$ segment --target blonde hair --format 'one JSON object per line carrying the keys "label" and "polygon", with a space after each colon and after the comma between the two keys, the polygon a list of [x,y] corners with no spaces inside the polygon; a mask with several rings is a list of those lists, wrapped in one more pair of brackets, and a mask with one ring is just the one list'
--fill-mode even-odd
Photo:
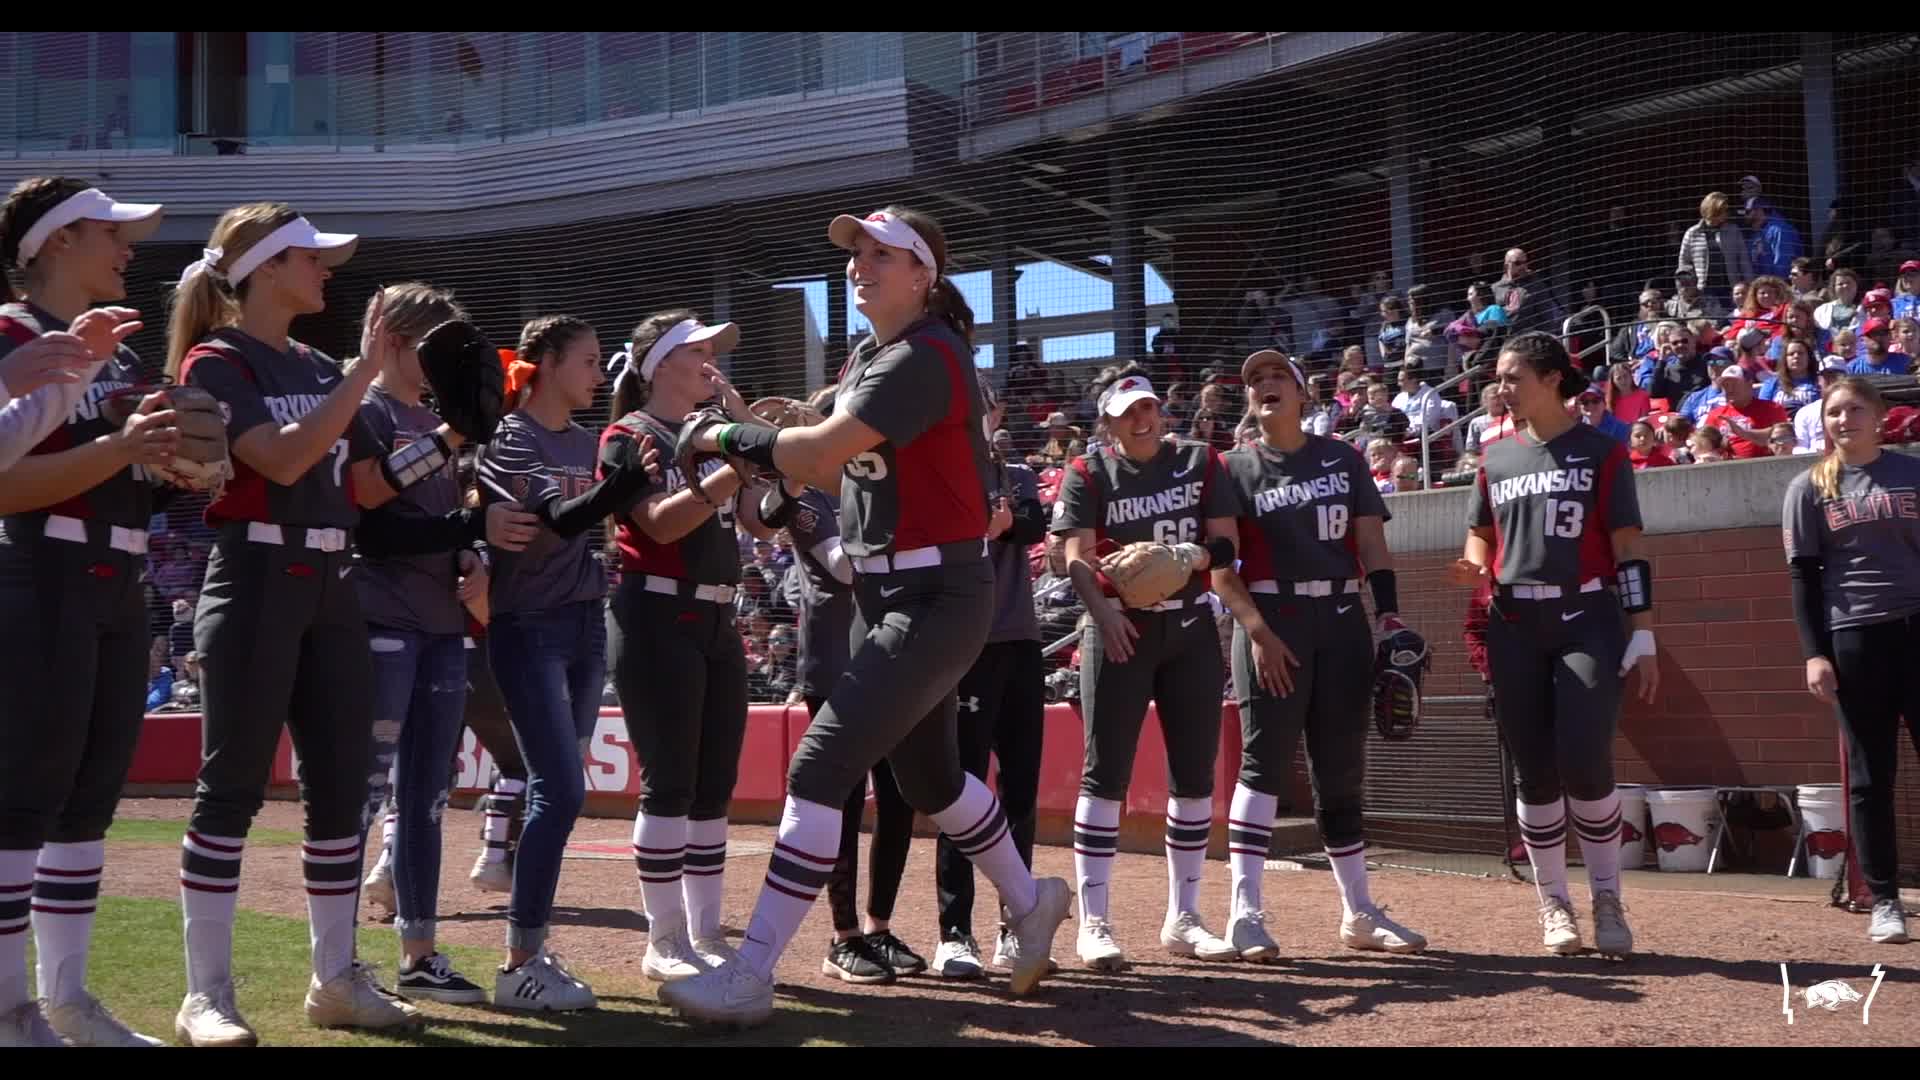
{"label": "blonde hair", "polygon": [[1729,197],[1722,192],[1714,191],[1705,196],[1699,206],[1701,220],[1711,223],[1718,217],[1724,217],[1729,208]]}
{"label": "blonde hair", "polygon": [[[1875,414],[1876,422],[1884,420],[1888,410],[1885,398],[1874,384],[1864,377],[1849,375],[1841,378],[1826,390],[1821,399],[1821,413],[1822,435],[1826,442],[1826,450],[1821,459],[1809,471],[1810,482],[1822,498],[1829,500],[1839,498],[1839,474],[1843,462],[1828,426],[1826,405],[1834,395],[1844,391],[1860,396]],[[1877,441],[1880,435],[1876,426],[1874,437]]]}
{"label": "blonde hair", "polygon": [[248,283],[233,288],[226,280],[227,270],[248,250],[277,229],[300,216],[292,207],[281,203],[253,203],[229,209],[215,224],[206,246],[221,250],[221,258],[212,266],[192,275],[173,295],[169,318],[166,375],[177,380],[185,355],[212,331],[237,323]]}
{"label": "blonde hair", "polygon": [[[429,331],[446,322],[466,318],[466,313],[454,300],[451,292],[422,282],[406,282],[386,286],[369,299],[362,325],[363,336],[370,326],[376,298],[383,301],[383,318],[387,333],[396,335],[415,345]],[[344,369],[350,372],[362,358],[355,356],[346,362]]]}

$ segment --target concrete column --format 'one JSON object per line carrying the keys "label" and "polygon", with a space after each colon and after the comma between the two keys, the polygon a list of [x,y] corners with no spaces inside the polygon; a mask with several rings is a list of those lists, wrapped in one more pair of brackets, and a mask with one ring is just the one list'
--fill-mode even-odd
{"label": "concrete column", "polygon": [[1802,36],[1803,104],[1807,165],[1810,229],[1806,254],[1817,257],[1823,250],[1827,237],[1828,209],[1839,190],[1838,150],[1834,114],[1834,58],[1832,36],[1829,32],[1810,32]]}
{"label": "concrete column", "polygon": [[1110,253],[1113,273],[1113,328],[1115,335],[1115,359],[1122,362],[1141,357],[1145,349],[1144,263],[1140,241],[1141,232],[1134,215],[1127,164],[1117,153],[1109,157]]}
{"label": "concrete column", "polygon": [[991,344],[994,348],[994,358],[1000,382],[1004,382],[1014,347],[1019,339],[1018,328],[1019,314],[1016,287],[1019,273],[1015,265],[1012,247],[1003,233],[996,233],[994,240],[994,259],[991,277],[992,320],[995,330]]}

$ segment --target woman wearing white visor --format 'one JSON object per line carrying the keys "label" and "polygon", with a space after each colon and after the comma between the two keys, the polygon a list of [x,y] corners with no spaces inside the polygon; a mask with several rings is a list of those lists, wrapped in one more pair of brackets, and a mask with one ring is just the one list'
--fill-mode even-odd
{"label": "woman wearing white visor", "polygon": [[417,1027],[419,1012],[382,992],[354,958],[353,935],[371,762],[372,670],[368,632],[354,585],[348,540],[362,507],[381,505],[407,485],[433,474],[463,441],[449,426],[387,453],[357,415],[374,376],[398,365],[396,346],[375,302],[363,329],[360,363],[344,374],[339,363],[288,336],[293,318],[323,311],[325,282],[354,252],[357,236],[322,232],[284,204],[252,204],[231,210],[218,219],[203,258],[185,269],[175,295],[169,332],[168,373],[219,398],[227,417],[234,476],[206,510],[207,523],[218,532],[194,621],[195,646],[202,658],[203,758],[180,866],[189,987],[176,1021],[176,1035],[192,1045],[251,1045],[257,1040],[236,1006],[230,959],[236,894],[246,835],[262,800],[282,728],[291,731],[307,828],[302,855],[311,929],[313,975],[304,1007],[317,1026]]}
{"label": "woman wearing white visor", "polygon": [[972,312],[947,276],[945,236],[931,218],[897,206],[860,217],[841,216],[830,224],[829,239],[852,252],[846,268],[856,305],[874,327],[842,371],[833,416],[822,423],[779,430],[743,423],[704,422],[689,436],[693,447],[738,457],[804,483],[840,489],[841,547],[853,562],[856,613],[854,654],[793,755],[776,848],[738,959],[662,988],[661,1000],[690,1017],[736,1024],[763,1023],[772,1013],[774,968],[835,866],[846,794],[885,756],[906,801],[925,814],[995,883],[1020,947],[1010,989],[1024,995],[1046,974],[1053,934],[1071,906],[1065,881],[1033,878],[1012,840],[1005,814],[985,784],[960,767],[955,690],[988,637],[994,608],[993,575],[985,547],[991,463],[981,422],[985,412],[971,357]]}

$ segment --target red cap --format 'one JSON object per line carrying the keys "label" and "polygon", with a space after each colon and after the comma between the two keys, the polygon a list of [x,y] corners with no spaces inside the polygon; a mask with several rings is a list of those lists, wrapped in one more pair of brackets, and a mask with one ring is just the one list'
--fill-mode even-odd
{"label": "red cap", "polygon": [[1898,274],[1903,275],[1910,273],[1920,273],[1920,260],[1908,260],[1900,265]]}
{"label": "red cap", "polygon": [[1876,317],[1866,320],[1863,324],[1860,331],[1862,335],[1869,335],[1878,332],[1888,332],[1891,328],[1887,319]]}

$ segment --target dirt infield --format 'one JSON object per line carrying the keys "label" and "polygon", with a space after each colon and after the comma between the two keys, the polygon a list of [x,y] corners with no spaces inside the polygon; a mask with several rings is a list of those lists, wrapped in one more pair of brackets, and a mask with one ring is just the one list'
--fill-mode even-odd
{"label": "dirt infield", "polygon": [[[1629,876],[1627,897],[1641,955],[1623,963],[1541,953],[1531,885],[1388,869],[1374,875],[1374,895],[1433,941],[1424,957],[1394,957],[1345,951],[1335,938],[1340,906],[1329,873],[1268,871],[1265,895],[1285,960],[1272,966],[1210,965],[1165,956],[1156,942],[1168,884],[1160,858],[1122,854],[1113,873],[1114,923],[1136,966],[1125,975],[1099,975],[1080,969],[1072,954],[1073,923],[1063,926],[1055,951],[1065,970],[1032,1000],[1008,999],[1001,979],[963,985],[916,977],[888,987],[852,987],[818,972],[831,926],[824,901],[816,906],[778,972],[782,1000],[880,1021],[889,1042],[915,1044],[1190,1045],[1910,1045],[1920,1042],[1920,947],[1870,946],[1864,939],[1864,919],[1829,908],[1818,888],[1753,879],[1730,878]],[[592,818],[581,822],[561,881],[553,946],[581,970],[637,980],[645,940],[628,846],[630,824]],[[471,890],[463,876],[475,849],[476,817],[450,812],[440,935],[447,942],[496,947],[504,938],[503,898]],[[248,854],[239,900],[248,909],[304,918],[297,848],[257,844]],[[104,885],[112,896],[177,897],[177,848],[166,843],[115,844]],[[896,933],[930,958],[935,944],[931,841],[915,841],[894,923]],[[736,827],[727,877],[727,923],[743,924],[760,885],[771,828]],[[1840,978],[1865,996],[1876,961],[1886,968],[1866,1026],[1857,1002],[1829,1011],[1806,1008],[1805,990],[1814,984]],[[1223,931],[1228,872],[1214,861],[1202,897],[1209,923]],[[140,799],[123,803],[122,818],[182,820],[185,801]],[[748,1041],[793,1042],[820,1017],[787,1013]],[[270,802],[258,826],[298,832],[298,806]],[[1045,847],[1036,854],[1040,872],[1072,878],[1070,851]],[[976,928],[991,937],[992,892],[983,884]],[[1788,963],[1795,1023],[1782,1016],[1781,962]]]}

